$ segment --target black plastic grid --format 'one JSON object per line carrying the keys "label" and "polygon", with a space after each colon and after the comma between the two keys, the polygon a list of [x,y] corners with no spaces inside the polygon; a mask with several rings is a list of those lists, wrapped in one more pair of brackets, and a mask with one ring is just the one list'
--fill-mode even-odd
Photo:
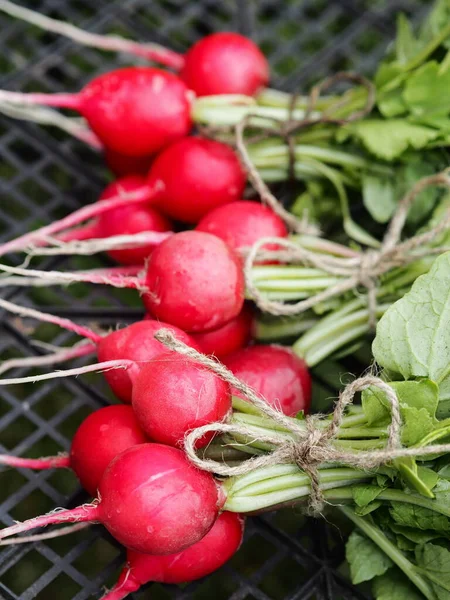
{"label": "black plastic grid", "polygon": [[[303,89],[335,70],[351,69],[370,74],[394,35],[396,11],[403,10],[419,21],[431,3],[427,0],[221,0],[127,0],[28,0],[24,5],[99,33],[117,33],[139,39],[167,44],[182,51],[197,38],[212,31],[233,29],[255,37],[271,60],[274,86],[288,90]],[[343,535],[336,526],[303,517],[294,509],[250,520],[242,549],[229,564],[213,576],[184,588],[156,585],[133,596],[153,599],[278,600],[365,598],[362,592],[352,588],[340,566],[343,560]],[[0,118],[0,239],[7,239],[60,216],[95,197],[108,178],[99,156],[59,131]],[[5,600],[31,600],[100,598],[100,586],[112,584],[123,559],[116,543],[98,526],[58,540],[5,548],[0,554],[0,599]],[[112,399],[100,376],[93,375],[81,378],[0,389],[0,450],[24,456],[45,456],[68,448],[75,428],[88,413]],[[90,50],[0,14],[0,87],[11,89],[55,92],[79,89],[93,75],[130,62],[128,57]],[[65,289],[25,291],[15,288],[2,295],[23,304],[44,306],[47,311],[106,326],[135,319],[142,313],[133,293],[79,285]],[[1,470],[0,475],[0,518],[5,525],[60,506],[73,506],[86,499],[72,474],[64,471],[31,472],[24,470]],[[69,345],[74,337],[53,327],[15,319],[0,313],[0,359],[41,353],[33,338],[57,345]],[[315,370],[315,406],[320,409],[335,395],[339,380],[335,373],[349,371],[349,365],[328,363]],[[49,261],[63,268],[83,267],[86,259]],[[95,258],[97,265],[108,264],[105,258]],[[29,370],[19,369],[17,375],[31,374]]]}

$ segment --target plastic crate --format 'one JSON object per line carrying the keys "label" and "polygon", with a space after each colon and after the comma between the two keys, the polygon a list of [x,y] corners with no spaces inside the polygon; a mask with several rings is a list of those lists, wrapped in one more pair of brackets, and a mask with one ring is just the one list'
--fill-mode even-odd
{"label": "plastic crate", "polygon": [[[254,37],[272,61],[272,86],[287,90],[307,90],[312,83],[337,70],[353,70],[370,75],[394,35],[396,11],[403,10],[419,21],[431,3],[426,0],[253,0],[57,0],[27,0],[26,6],[99,33],[117,33],[137,39],[160,42],[183,52],[194,40],[213,31],[235,30]],[[307,519],[294,509],[249,520],[244,546],[230,563],[211,577],[183,588],[153,584],[136,594],[134,598],[220,600],[271,600],[365,598],[362,592],[353,588],[340,568],[343,561],[343,535],[337,527],[322,520]],[[109,177],[99,156],[60,131],[0,117],[0,239],[8,239],[95,199]],[[101,527],[93,527],[53,541],[7,547],[0,551],[0,599],[5,600],[82,600],[101,597],[101,586],[112,584],[124,557],[119,548]],[[88,413],[109,402],[110,394],[98,374],[40,384],[0,388],[0,451],[25,456],[44,456],[68,449],[73,432]],[[96,51],[44,32],[0,13],[0,87],[14,90],[54,92],[78,89],[94,75],[131,62],[129,57]],[[133,292],[83,285],[68,288],[27,291],[16,288],[1,296],[85,322],[95,322],[104,326],[132,321],[142,314]],[[6,525],[45,512],[57,506],[73,506],[87,499],[72,473],[63,471],[32,472],[24,470],[0,469],[0,520]],[[0,359],[41,353],[40,348],[31,342],[35,338],[56,345],[69,345],[74,337],[54,327],[15,319],[0,312]],[[349,365],[330,363],[319,366],[314,373],[315,387],[314,406],[322,409],[335,395],[340,382],[336,372],[348,373]],[[69,268],[109,264],[105,258],[43,261],[43,265]],[[32,374],[23,368],[16,375]]]}

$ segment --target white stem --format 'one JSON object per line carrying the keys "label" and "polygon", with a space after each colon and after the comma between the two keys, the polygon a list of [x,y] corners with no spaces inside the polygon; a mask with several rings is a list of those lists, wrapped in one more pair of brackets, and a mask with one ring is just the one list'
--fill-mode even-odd
{"label": "white stem", "polygon": [[103,150],[103,145],[96,135],[89,129],[84,119],[76,117],[68,117],[53,109],[36,105],[29,106],[16,104],[4,100],[0,102],[0,113],[15,119],[24,120],[41,124],[55,126],[86,143],[96,150]]}
{"label": "white stem", "polygon": [[97,238],[86,241],[81,241],[63,242],[53,237],[42,239],[47,243],[51,244],[55,247],[33,247],[26,252],[30,257],[34,256],[51,255],[91,255],[105,251],[121,249],[129,249],[138,248],[145,245],[157,245],[165,240],[173,234],[173,232],[154,232],[150,231],[137,234],[121,235],[113,236],[106,238]]}
{"label": "white stem", "polygon": [[82,342],[82,343],[72,348],[63,348],[44,356],[34,356],[22,358],[17,358],[4,361],[0,364],[0,375],[5,372],[14,368],[25,368],[46,366],[56,364],[96,352],[97,346],[91,342]]}
{"label": "white stem", "polygon": [[183,59],[182,56],[157,44],[145,44],[132,41],[117,35],[105,35],[95,34],[81,29],[69,23],[48,17],[39,13],[16,4],[7,0],[0,0],[0,11],[27,22],[40,28],[66,37],[80,44],[91,47],[118,52],[125,52],[135,55],[158,59],[158,54],[160,54],[160,58],[166,57],[169,65],[175,68],[181,68]]}
{"label": "white stem", "polygon": [[42,541],[70,534],[91,526],[91,523],[82,522],[59,528],[54,531],[38,534],[26,536],[14,537],[0,541],[0,546],[5,546],[12,545]]}
{"label": "white stem", "polygon": [[135,364],[133,361],[125,360],[112,360],[77,368],[40,375],[20,378],[0,379],[0,386],[27,383],[32,383],[40,381],[79,375],[92,372],[103,372],[115,369],[127,369]]}

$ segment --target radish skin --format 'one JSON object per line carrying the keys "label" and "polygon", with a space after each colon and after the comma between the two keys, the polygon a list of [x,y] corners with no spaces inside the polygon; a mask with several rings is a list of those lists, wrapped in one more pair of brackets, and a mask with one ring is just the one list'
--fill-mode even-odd
{"label": "radish skin", "polygon": [[98,497],[93,503],[82,505],[73,509],[62,510],[28,520],[0,530],[0,540],[32,529],[58,523],[77,522],[101,522],[114,537],[127,548],[148,554],[169,554],[179,552],[203,538],[212,527],[225,500],[224,496],[211,475],[192,466],[182,451],[166,446],[148,443],[139,445],[124,451],[113,460],[105,471],[98,488]]}

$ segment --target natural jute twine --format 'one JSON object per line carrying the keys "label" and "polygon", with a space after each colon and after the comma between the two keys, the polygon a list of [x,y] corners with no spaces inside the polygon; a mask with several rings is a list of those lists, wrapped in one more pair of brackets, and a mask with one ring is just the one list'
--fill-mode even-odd
{"label": "natural jute twine", "polygon": [[[362,286],[367,289],[368,295],[369,320],[372,328],[376,322],[377,280],[394,267],[405,266],[423,257],[441,253],[449,249],[448,247],[427,247],[438,235],[450,227],[450,209],[445,213],[441,221],[436,227],[402,242],[401,236],[409,209],[415,198],[426,188],[433,185],[439,185],[450,188],[450,175],[445,171],[419,180],[398,204],[396,211],[390,222],[379,250],[360,251],[358,256],[351,258],[337,257],[308,250],[284,238],[263,238],[257,241],[248,252],[244,266],[244,272],[248,294],[261,310],[276,315],[295,315],[300,314],[326,300]],[[342,277],[342,281],[308,298],[295,303],[286,304],[282,302],[268,300],[254,283],[252,270],[255,262],[268,257],[291,263],[298,263],[320,269],[329,275]],[[270,244],[280,248],[279,251],[266,252],[263,248]]]}
{"label": "natural jute twine", "polygon": [[[324,420],[324,415],[306,416],[306,428],[271,406],[251,388],[232,374],[223,364],[202,354],[176,339],[171,330],[161,329],[155,334],[155,338],[171,350],[175,351],[207,367],[246,397],[261,413],[274,421],[292,434],[292,440],[286,440],[286,436],[273,431],[269,434],[259,436],[257,440],[273,444],[276,449],[268,454],[248,459],[238,466],[229,466],[224,463],[205,458],[200,458],[196,452],[196,442],[206,434],[211,432],[243,435],[254,438],[254,432],[243,425],[218,422],[196,428],[185,437],[185,450],[191,462],[200,469],[223,476],[237,476],[247,474],[259,468],[282,464],[296,464],[311,478],[310,511],[319,512],[323,503],[318,468],[320,464],[327,462],[335,462],[366,470],[373,469],[400,457],[415,457],[450,452],[450,444],[431,445],[423,448],[404,448],[401,444],[401,417],[398,397],[392,387],[378,377],[367,375],[355,380],[343,389],[336,403],[330,423],[325,427],[318,428],[318,424]],[[353,403],[355,394],[372,386],[383,391],[390,404],[392,417],[385,449],[356,453],[343,450],[331,445],[342,423],[346,407]]]}
{"label": "natural jute twine", "polygon": [[[262,140],[272,136],[281,137],[287,145],[289,160],[288,169],[289,179],[294,179],[295,157],[295,135],[304,129],[321,124],[343,125],[360,119],[372,112],[375,102],[375,88],[372,82],[359,74],[348,72],[340,72],[325,79],[320,83],[312,88],[308,98],[308,105],[304,119],[297,120],[292,118],[297,94],[292,94],[289,106],[289,118],[285,121],[275,118],[263,117],[268,121],[273,121],[273,126],[255,125],[254,120],[259,116],[250,114],[243,118],[235,127],[236,149],[250,181],[260,197],[261,201],[269,206],[287,225],[294,232],[304,234],[318,235],[319,231],[318,227],[308,222],[306,214],[301,220],[285,209],[263,180],[253,162],[247,148],[247,143]],[[367,98],[364,107],[344,117],[339,118],[324,111],[319,117],[311,115],[323,91],[328,89],[335,84],[343,81],[360,84],[367,90]],[[248,127],[257,127],[263,133],[249,140],[245,141],[245,132]],[[344,97],[340,102],[331,107],[335,111],[344,107],[347,101]]]}

